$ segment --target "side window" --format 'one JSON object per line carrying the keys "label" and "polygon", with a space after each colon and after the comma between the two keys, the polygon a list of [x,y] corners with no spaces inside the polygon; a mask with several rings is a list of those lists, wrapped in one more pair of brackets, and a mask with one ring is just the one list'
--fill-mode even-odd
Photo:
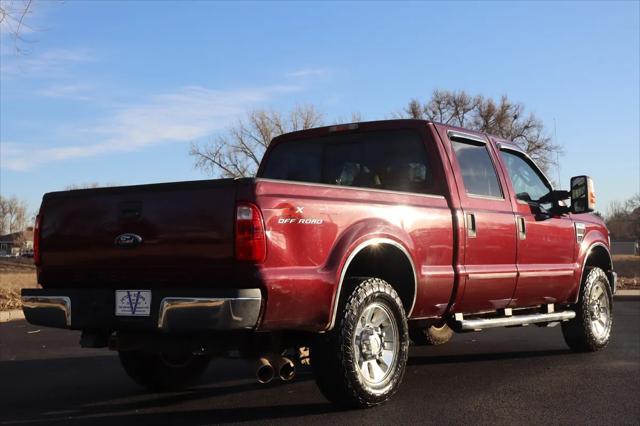
{"label": "side window", "polygon": [[442,195],[442,182],[433,179],[433,171],[427,159],[427,150],[419,133],[406,130],[392,130],[394,131],[368,132],[349,134],[337,134],[322,138],[286,141],[275,146],[271,151],[260,177],[284,180],[308,182],[409,192]]}
{"label": "side window", "polygon": [[380,186],[380,182],[379,178],[370,168],[366,163],[364,148],[363,143],[357,143],[327,144],[325,149],[323,175],[325,183],[344,186],[352,186],[372,188],[376,188]]}
{"label": "side window", "polygon": [[485,196],[499,198],[503,198],[503,196],[495,168],[488,153],[487,148],[484,144],[477,144],[465,141],[452,140],[452,146],[458,162],[466,191],[469,195]]}
{"label": "side window", "polygon": [[277,146],[273,149],[262,176],[272,179],[317,183],[320,182],[321,174],[322,144],[311,142],[309,143],[283,143]]}
{"label": "side window", "polygon": [[364,134],[353,141],[348,142],[328,143],[325,147],[323,163],[323,182],[337,185],[352,186],[408,192],[439,194],[438,187],[432,178],[432,171],[427,162],[426,150],[420,137],[416,134],[408,132],[386,132],[380,133]]}
{"label": "side window", "polygon": [[427,155],[422,141],[417,135],[406,133],[401,137],[395,140],[391,140],[380,138],[370,139],[365,144],[365,150],[367,162],[379,177],[382,188],[389,190],[420,193],[438,193],[433,181],[432,171],[427,162]]}
{"label": "side window", "polygon": [[536,202],[551,191],[551,187],[542,176],[541,172],[525,158],[517,153],[504,150],[500,153],[505,164],[515,192],[517,200]]}

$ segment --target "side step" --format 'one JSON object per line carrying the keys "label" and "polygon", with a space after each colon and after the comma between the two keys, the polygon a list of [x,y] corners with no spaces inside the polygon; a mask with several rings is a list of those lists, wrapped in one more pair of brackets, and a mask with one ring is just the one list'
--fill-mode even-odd
{"label": "side step", "polygon": [[516,315],[497,318],[490,318],[472,319],[466,320],[462,318],[456,318],[456,322],[457,328],[461,331],[472,331],[500,327],[521,326],[538,323],[543,323],[565,321],[575,318],[576,313],[572,311],[565,311],[561,312],[557,312],[521,315]]}

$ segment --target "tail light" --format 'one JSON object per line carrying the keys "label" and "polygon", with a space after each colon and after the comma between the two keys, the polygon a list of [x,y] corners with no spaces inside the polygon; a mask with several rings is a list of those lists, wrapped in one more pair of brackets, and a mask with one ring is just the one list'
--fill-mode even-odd
{"label": "tail light", "polygon": [[266,257],[266,239],[263,220],[259,209],[255,204],[245,202],[237,204],[236,213],[235,238],[235,256],[237,260],[244,261],[249,261],[259,263],[264,261]]}
{"label": "tail light", "polygon": [[39,266],[41,262],[40,249],[40,239],[41,221],[42,215],[37,215],[36,217],[33,236],[33,250],[34,262],[36,266]]}

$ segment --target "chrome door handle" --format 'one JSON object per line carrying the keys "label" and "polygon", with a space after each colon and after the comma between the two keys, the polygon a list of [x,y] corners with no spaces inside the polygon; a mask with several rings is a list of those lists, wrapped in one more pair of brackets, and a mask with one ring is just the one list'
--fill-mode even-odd
{"label": "chrome door handle", "polygon": [[474,213],[466,213],[466,222],[467,234],[469,238],[475,238],[477,234],[477,231],[476,218]]}
{"label": "chrome door handle", "polygon": [[526,225],[525,218],[521,216],[517,216],[517,218],[518,236],[520,240],[525,240],[526,238]]}

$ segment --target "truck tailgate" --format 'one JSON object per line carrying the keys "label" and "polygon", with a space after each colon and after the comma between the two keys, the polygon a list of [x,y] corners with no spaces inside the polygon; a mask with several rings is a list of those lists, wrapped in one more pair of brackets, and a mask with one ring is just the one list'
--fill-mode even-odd
{"label": "truck tailgate", "polygon": [[[45,194],[41,208],[41,265],[39,269],[39,282],[45,287],[116,287],[131,286],[135,288],[169,287],[229,286],[234,274],[234,215],[237,189],[242,185],[251,185],[250,180],[219,179],[215,180],[79,190]],[[121,236],[130,233],[130,238]]]}

